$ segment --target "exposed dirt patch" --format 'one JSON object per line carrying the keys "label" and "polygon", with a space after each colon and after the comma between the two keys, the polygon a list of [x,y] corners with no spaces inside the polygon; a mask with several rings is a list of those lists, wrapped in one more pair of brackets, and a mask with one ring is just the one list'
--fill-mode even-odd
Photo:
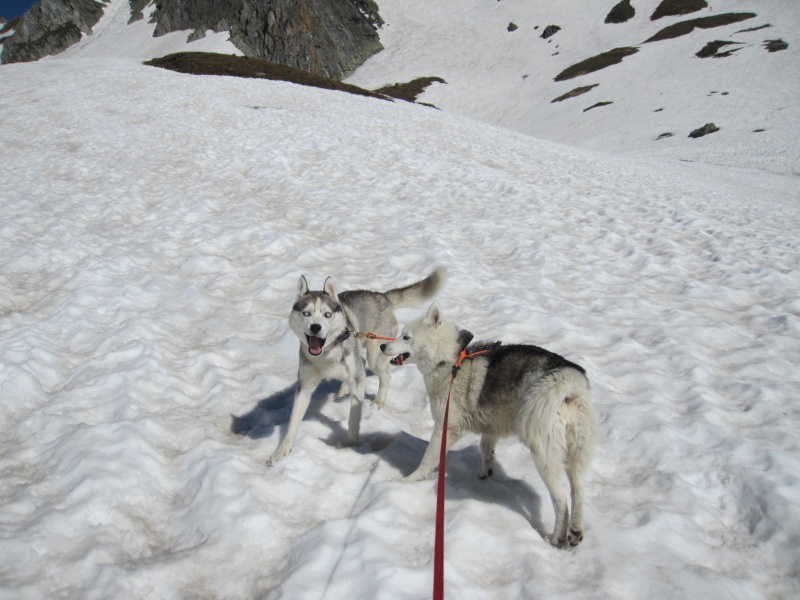
{"label": "exposed dirt patch", "polygon": [[411,102],[415,102],[418,96],[425,91],[425,89],[435,82],[446,84],[445,80],[439,77],[421,77],[405,83],[396,83],[381,87],[375,91],[376,93]]}
{"label": "exposed dirt patch", "polygon": [[730,56],[734,52],[739,50],[742,48],[735,48],[721,53],[717,52],[722,48],[731,45],[737,44],[737,42],[727,41],[711,41],[704,48],[697,52],[695,56],[702,58],[712,57],[717,58]]}
{"label": "exposed dirt patch", "polygon": [[551,103],[560,102],[567,99],[579,96],[588,92],[600,84],[594,84],[592,85],[579,87],[574,89],[567,93],[552,100]]}
{"label": "exposed dirt patch", "polygon": [[580,62],[567,68],[554,78],[555,81],[561,81],[566,80],[596,71],[621,62],[626,57],[638,52],[638,48],[632,47],[620,47]]}
{"label": "exposed dirt patch", "polygon": [[788,43],[787,43],[781,39],[775,40],[764,40],[764,47],[770,52],[775,52],[785,50],[788,48]]}
{"label": "exposed dirt patch", "polygon": [[614,103],[611,101],[602,101],[604,102],[599,102],[591,106],[590,106],[583,110],[583,112],[586,112],[595,108],[609,105]]}
{"label": "exposed dirt patch", "polygon": [[659,31],[653,36],[645,41],[644,43],[676,38],[691,33],[695,28],[708,29],[727,25],[756,17],[756,13],[727,13],[708,17],[704,17],[680,22],[669,26]]}
{"label": "exposed dirt patch", "polygon": [[689,138],[698,138],[719,131],[719,128],[713,123],[708,123],[704,125],[704,126],[694,130],[689,134]]}
{"label": "exposed dirt patch", "polygon": [[663,17],[672,16],[678,16],[693,13],[708,7],[706,0],[662,0],[650,18],[652,20],[656,20]]}
{"label": "exposed dirt patch", "polygon": [[635,8],[630,4],[630,0],[622,0],[614,6],[605,18],[605,24],[618,24],[626,22],[635,16]]}

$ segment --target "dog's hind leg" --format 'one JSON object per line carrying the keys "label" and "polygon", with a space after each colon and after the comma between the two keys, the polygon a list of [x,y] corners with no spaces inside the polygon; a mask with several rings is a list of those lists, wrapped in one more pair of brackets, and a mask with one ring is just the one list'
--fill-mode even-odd
{"label": "dog's hind leg", "polygon": [[531,451],[535,463],[538,471],[549,492],[555,513],[555,523],[553,533],[548,537],[548,541],[553,545],[560,548],[568,545],[567,532],[569,521],[569,512],[567,498],[564,492],[561,481],[563,473],[560,457],[553,455],[544,455]]}
{"label": "dog's hind leg", "polygon": [[379,387],[374,402],[379,408],[383,407],[387,396],[391,377],[390,366],[390,357],[384,355],[380,348],[380,342],[374,341],[367,341],[367,360],[370,367],[378,377],[379,381]]}
{"label": "dog's hind leg", "polygon": [[492,476],[494,464],[495,448],[498,438],[495,436],[488,433],[484,433],[481,438],[480,446],[482,462],[480,471],[478,473],[478,477],[481,479],[485,479]]}
{"label": "dog's hind leg", "polygon": [[571,490],[571,505],[568,541],[571,546],[576,546],[582,541],[584,533],[583,511],[584,499],[584,483],[593,451],[596,433],[596,417],[592,408],[587,402],[583,402],[579,400],[574,408],[572,421],[567,428],[567,451],[566,470]]}

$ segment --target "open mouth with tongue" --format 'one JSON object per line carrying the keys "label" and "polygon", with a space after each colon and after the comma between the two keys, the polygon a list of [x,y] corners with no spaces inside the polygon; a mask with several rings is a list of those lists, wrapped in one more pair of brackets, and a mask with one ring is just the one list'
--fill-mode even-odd
{"label": "open mouth with tongue", "polygon": [[404,364],[405,360],[409,358],[410,354],[408,353],[404,353],[399,355],[392,359],[390,360],[391,364],[401,366]]}
{"label": "open mouth with tongue", "polygon": [[314,356],[318,356],[322,353],[324,344],[325,346],[326,339],[315,336],[307,335],[306,336],[308,344],[309,353]]}

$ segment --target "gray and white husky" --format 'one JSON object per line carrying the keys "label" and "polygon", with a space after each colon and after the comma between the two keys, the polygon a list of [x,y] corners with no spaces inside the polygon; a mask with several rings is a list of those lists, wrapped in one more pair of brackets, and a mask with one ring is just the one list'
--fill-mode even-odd
{"label": "gray and white husky", "polygon": [[310,291],[305,277],[301,276],[298,283],[297,296],[289,317],[290,327],[300,340],[298,382],[286,436],[270,459],[270,463],[286,455],[290,452],[314,391],[323,380],[334,379],[342,381],[341,396],[350,395],[351,401],[348,423],[347,444],[356,445],[358,440],[362,404],[365,391],[365,367],[362,351],[366,345],[368,365],[379,378],[379,388],[374,402],[380,407],[384,405],[390,381],[389,358],[380,352],[380,341],[363,337],[357,334],[370,333],[380,336],[394,337],[398,326],[393,309],[414,306],[435,295],[446,277],[446,270],[440,267],[424,279],[413,284],[381,293],[364,290],[337,292],[333,279],[328,276],[321,291]]}
{"label": "gray and white husky", "polygon": [[[438,303],[434,303],[423,317],[407,325],[397,340],[380,346],[385,355],[394,357],[392,364],[415,363],[423,375],[434,421],[433,434],[419,466],[404,481],[416,481],[427,477],[438,464],[442,437],[445,406],[450,393],[447,448],[465,432],[482,433],[480,444],[482,463],[478,476],[483,479],[492,475],[495,445],[500,437],[515,435],[526,445],[550,494],[555,513],[555,527],[548,540],[557,547],[576,546],[584,537],[583,515],[584,481],[593,452],[598,421],[590,402],[590,387],[584,369],[560,356],[535,346],[478,342],[467,349],[470,354],[484,349],[488,352],[463,361],[455,377],[453,369],[461,352],[472,341],[472,334],[444,321]],[[568,506],[561,479],[565,470],[571,489],[571,512]]]}

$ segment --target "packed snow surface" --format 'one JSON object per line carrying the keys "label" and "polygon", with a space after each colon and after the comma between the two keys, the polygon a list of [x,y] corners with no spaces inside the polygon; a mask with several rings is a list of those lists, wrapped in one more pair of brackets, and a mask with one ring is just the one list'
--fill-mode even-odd
{"label": "packed snow surface", "polygon": [[[292,453],[271,467],[265,465],[286,430],[296,377],[298,343],[286,321],[301,273],[317,290],[329,274],[342,289],[387,289],[415,281],[442,264],[450,273],[439,300],[446,316],[482,338],[538,344],[586,367],[600,421],[599,445],[587,482],[585,541],[573,551],[556,550],[541,537],[553,527],[552,507],[527,451],[513,438],[500,443],[494,478],[479,482],[477,437],[467,435],[450,454],[447,469],[445,590],[448,598],[787,599],[800,596],[800,210],[798,177],[635,157],[613,157],[543,141],[430,108],[266,81],[183,75],[120,59],[49,60],[0,68],[0,502],[0,596],[4,598],[234,598],[423,599],[431,595],[435,481],[400,483],[420,459],[433,426],[421,377],[413,366],[395,368],[386,408],[365,407],[360,446],[345,447],[348,402],[337,399],[338,384],[327,384],[315,395]],[[418,315],[422,308],[401,310],[401,322]],[[370,373],[367,397],[374,397],[378,380]]]}

